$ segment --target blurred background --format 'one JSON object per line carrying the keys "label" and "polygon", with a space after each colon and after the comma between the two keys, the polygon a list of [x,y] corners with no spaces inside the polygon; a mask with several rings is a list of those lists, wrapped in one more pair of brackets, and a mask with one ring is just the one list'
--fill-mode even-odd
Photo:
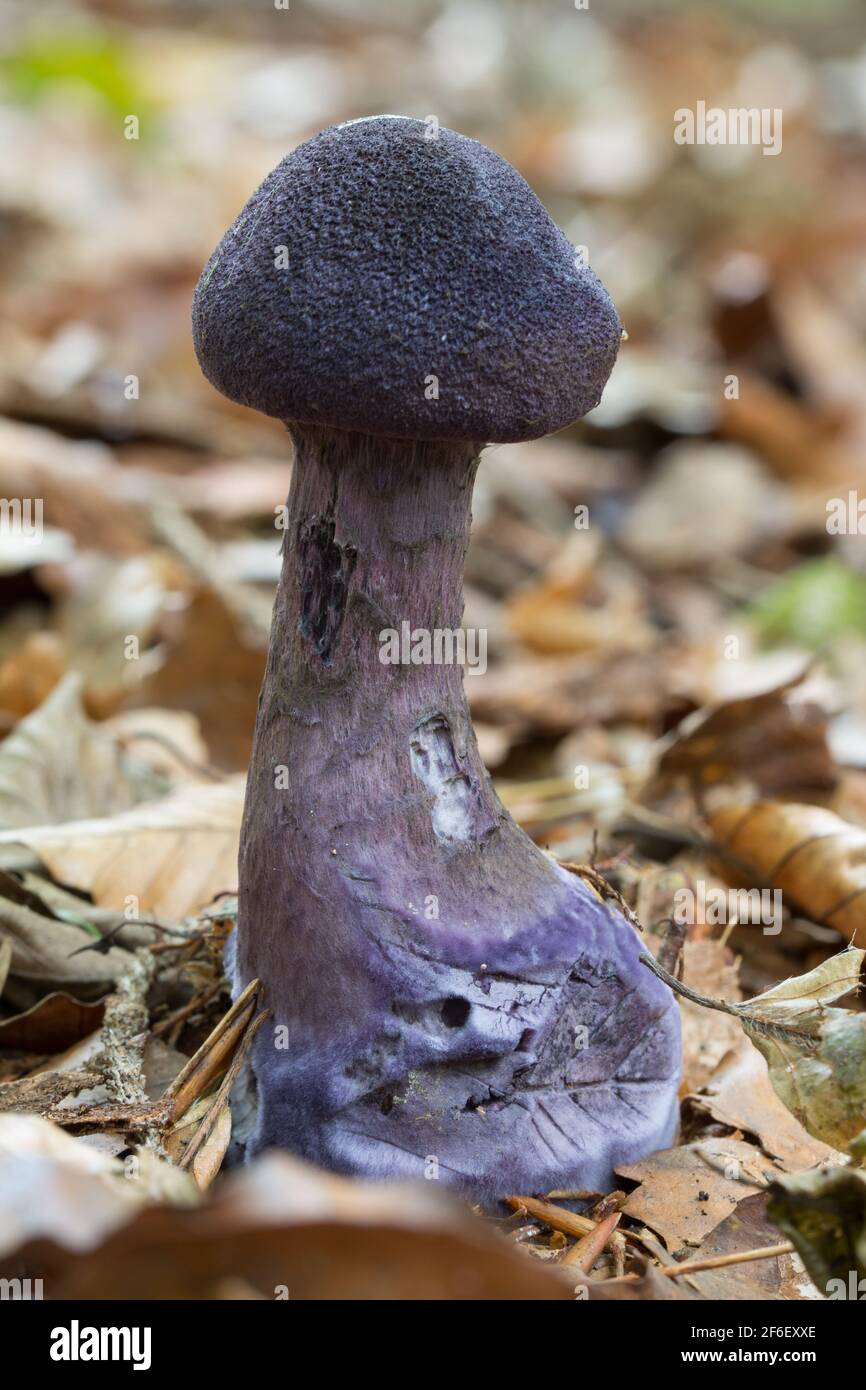
{"label": "blurred background", "polygon": [[[259,1022],[254,997],[228,1013],[219,951],[236,913],[237,832],[281,547],[277,519],[292,471],[289,439],[277,423],[228,403],[201,378],[190,343],[190,297],[204,261],[258,183],[289,150],[328,124],[381,111],[429,117],[489,144],[520,170],[609,288],[629,335],[599,409],[553,439],[486,450],[476,491],[465,622],[487,633],[489,669],[465,681],[483,754],[512,813],[540,845],[566,862],[593,863],[598,891],[614,891],[647,929],[651,948],[701,996],[736,1001],[804,972],[854,970],[835,954],[852,939],[866,947],[866,21],[862,0],[588,0],[190,0],[0,0],[0,1111],[0,1253],[13,1273],[44,1275],[47,1291],[121,1297],[427,1296],[574,1297],[543,1265],[563,1255],[563,1230],[502,1223],[541,1265],[447,1238],[434,1252],[413,1234],[435,1193],[382,1198],[276,1157],[229,1179],[213,1205],[188,1211],[231,1159],[228,1090]],[[862,1042],[812,1111],[791,1081],[796,1058],[778,1046],[776,1085],[736,1018],[683,1002],[683,1147],[629,1168],[612,1200],[655,1257],[767,1247],[780,1237],[763,1212],[765,1174],[831,1164],[862,1128]],[[782,148],[675,140],[682,110],[765,111]],[[802,1297],[802,1286],[776,1259],[718,1272],[706,1297]],[[722,1134],[756,1182],[744,1186],[707,1166],[699,1145]],[[747,921],[726,895],[733,884],[783,893],[783,909]],[[639,1268],[632,1240],[601,1260],[612,1277]],[[308,1222],[333,1206],[338,1236]],[[796,980],[797,1000],[827,984]]]}
{"label": "blurred background", "polygon": [[[3,0],[0,63],[0,495],[44,503],[43,535],[0,534],[0,732],[9,733],[71,670],[81,673],[87,714],[135,730],[135,709],[161,710],[163,742],[188,764],[226,773],[246,768],[279,556],[273,516],[287,494],[291,454],[281,426],[223,400],[199,374],[190,342],[189,299],[204,260],[256,185],[287,151],[327,124],[382,110],[427,117],[480,139],[516,165],[608,286],[629,334],[601,406],[585,421],[547,441],[488,449],[481,471],[469,560],[466,623],[488,631],[489,671],[466,682],[484,755],[521,822],[564,857],[587,857],[595,837],[642,807],[690,818],[669,776],[644,793],[668,741],[699,708],[775,690],[771,719],[761,702],[728,709],[725,749],[688,746],[686,782],[749,784],[761,794],[802,792],[858,822],[866,820],[866,556],[858,524],[866,434],[866,16],[857,0],[759,0],[715,4],[612,0],[582,9],[564,0],[295,0],[51,3]],[[700,104],[781,111],[782,149],[675,142],[676,111]]]}

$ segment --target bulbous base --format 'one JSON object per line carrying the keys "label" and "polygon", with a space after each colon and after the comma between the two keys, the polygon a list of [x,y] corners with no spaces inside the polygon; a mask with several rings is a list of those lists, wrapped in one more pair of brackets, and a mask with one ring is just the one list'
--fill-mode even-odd
{"label": "bulbous base", "polygon": [[[436,1178],[475,1201],[490,1203],[512,1192],[536,1193],[564,1187],[606,1191],[614,1185],[614,1168],[670,1144],[676,1131],[680,1042],[678,1009],[668,989],[638,962],[642,943],[622,916],[598,902],[576,879],[551,863],[551,917],[516,929],[511,937],[489,934],[475,960],[447,958],[448,952],[418,953],[419,944],[388,936],[359,968],[357,986],[365,1005],[363,1027],[342,1028],[336,1018],[329,1038],[306,1047],[289,1026],[285,1050],[264,1029],[253,1060],[258,1096],[257,1122],[248,1154],[283,1146],[327,1168],[368,1178]],[[322,1000],[328,1000],[327,980],[321,980]]]}

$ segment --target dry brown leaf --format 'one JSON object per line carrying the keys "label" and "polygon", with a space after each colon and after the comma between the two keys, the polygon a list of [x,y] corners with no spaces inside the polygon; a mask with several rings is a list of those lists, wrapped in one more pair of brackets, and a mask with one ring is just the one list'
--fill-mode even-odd
{"label": "dry brown leaf", "polygon": [[[683,1047],[682,1094],[700,1090],[729,1050],[739,1045],[742,1038],[741,1024],[734,1018],[721,1012],[707,1009],[682,997],[680,1003]],[[717,940],[705,938],[686,941],[683,946],[683,982],[693,990],[732,1002],[741,998],[738,975],[738,966],[729,950]]]}
{"label": "dry brown leaf", "polygon": [[691,656],[661,647],[653,651],[572,657],[550,657],[545,660],[517,661],[486,673],[482,681],[467,682],[467,693],[474,718],[496,724],[504,723],[552,734],[565,734],[589,725],[619,723],[650,725],[668,701],[688,683]]}
{"label": "dry brown leaf", "polygon": [[569,1282],[514,1249],[484,1221],[432,1183],[413,1185],[357,1182],[318,1171],[285,1154],[273,1152],[221,1184],[212,1200],[196,1208],[149,1207],[88,1255],[75,1255],[44,1239],[18,1250],[15,1261],[42,1270],[55,1298],[215,1298],[228,1278],[268,1298],[397,1300],[412,1299],[574,1299]]}
{"label": "dry brown leaf", "polygon": [[192,1174],[200,1191],[206,1191],[219,1173],[231,1138],[232,1128],[232,1120],[230,1106],[226,1104],[222,1106],[211,1133],[194,1158],[192,1165]]}
{"label": "dry brown leaf", "polygon": [[790,482],[843,490],[863,485],[864,471],[862,456],[845,430],[838,413],[829,408],[811,409],[798,399],[761,378],[741,371],[739,397],[725,400],[720,405],[719,427],[722,434],[750,446],[766,460],[777,476]]}
{"label": "dry brown leaf", "polygon": [[125,756],[119,745],[86,717],[81,703],[82,679],[73,672],[65,677],[39,708],[25,718],[0,747],[0,827],[46,826],[119,812],[164,791],[167,783],[142,765],[138,766]]}
{"label": "dry brown leaf", "polygon": [[[64,992],[51,992],[29,1010],[0,1022],[0,1049],[16,1050],[35,1054],[52,1055],[63,1052],[92,1034],[101,1024],[104,1012],[104,1002],[90,1003],[79,1000]],[[9,942],[11,960],[11,941],[7,938]]]}
{"label": "dry brown leaf", "polygon": [[600,543],[594,533],[576,532],[558,553],[542,579],[520,590],[506,605],[506,617],[512,632],[534,651],[550,655],[561,655],[586,651],[639,651],[647,648],[651,640],[651,631],[644,616],[642,601],[635,586],[626,582],[622,575],[608,573],[600,580],[598,570]]}
{"label": "dry brown leaf", "polygon": [[684,1245],[698,1246],[709,1231],[729,1216],[740,1200],[762,1188],[762,1170],[771,1166],[764,1154],[753,1145],[731,1138],[709,1138],[705,1140],[654,1153],[640,1162],[618,1167],[618,1175],[641,1185],[628,1198],[622,1209],[624,1214],[642,1222],[660,1235],[672,1253]]}
{"label": "dry brown leaf", "polygon": [[57,526],[68,532],[83,547],[127,554],[143,550],[148,544],[148,530],[141,506],[136,505],[135,479],[130,470],[121,469],[106,445],[87,441],[69,441],[56,432],[18,423],[6,418],[0,420],[0,495],[7,497],[37,497],[42,499],[45,525]]}
{"label": "dry brown leaf", "polygon": [[4,724],[12,725],[41,705],[62,678],[67,668],[67,656],[64,642],[53,632],[36,632],[27,635],[11,656],[0,665],[0,707]]}
{"label": "dry brown leaf", "polygon": [[[96,939],[78,926],[4,897],[0,899],[0,925],[13,946],[10,976],[4,995],[16,1008],[27,1009],[47,990],[69,990],[82,995],[102,994],[129,966],[130,953],[114,945],[106,951],[80,950]],[[6,832],[13,842],[18,832]],[[57,827],[57,834],[62,833],[63,827]]]}
{"label": "dry brown leaf", "polygon": [[248,766],[260,688],[265,666],[265,644],[243,627],[220,595],[208,590],[200,591],[180,617],[168,642],[164,664],[143,682],[134,695],[134,704],[185,710],[198,718],[202,734],[216,764],[237,771]]}
{"label": "dry brown leaf", "polygon": [[653,784],[663,786],[681,778],[700,791],[745,777],[763,794],[776,795],[806,790],[832,790],[839,776],[827,744],[827,717],[814,705],[791,701],[788,697],[808,673],[804,671],[770,690],[709,706],[686,718],[671,737],[661,756]]}
{"label": "dry brown leaf", "polygon": [[[792,1254],[781,1254],[771,1258],[742,1262],[677,1278],[674,1282],[683,1283],[687,1280],[701,1298],[713,1300],[764,1300],[797,1297],[798,1275]],[[714,1258],[774,1247],[780,1243],[778,1230],[767,1216],[768,1193],[762,1192],[744,1198],[729,1217],[710,1232],[690,1259]]]}
{"label": "dry brown leaf", "polygon": [[137,914],[150,912],[172,921],[193,912],[223,891],[233,892],[237,886],[237,855],[244,791],[243,778],[234,778],[223,784],[189,784],[165,798],[108,818],[73,822],[67,825],[28,828],[0,833],[0,843],[22,842],[42,860],[55,878],[93,896],[98,905],[124,910],[132,897],[137,899]]}
{"label": "dry brown leaf", "polygon": [[824,923],[858,946],[866,946],[866,831],[847,822],[830,811],[814,805],[765,801],[747,805],[737,804],[721,807],[709,816],[710,825],[720,844],[754,869],[757,880],[782,891],[784,897],[816,922]]}
{"label": "dry brown leaf", "polygon": [[841,1161],[840,1155],[827,1145],[809,1135],[778,1097],[770,1083],[766,1061],[748,1039],[743,1037],[738,1047],[727,1055],[700,1093],[689,1096],[689,1102],[712,1116],[717,1122],[757,1137],[763,1150],[775,1159],[787,1171],[796,1171],[823,1163]]}

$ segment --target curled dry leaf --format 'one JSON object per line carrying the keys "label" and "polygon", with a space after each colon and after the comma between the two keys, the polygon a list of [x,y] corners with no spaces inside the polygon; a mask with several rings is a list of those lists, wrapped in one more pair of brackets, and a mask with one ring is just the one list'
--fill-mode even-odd
{"label": "curled dry leaf", "polygon": [[773,1087],[786,1106],[812,1135],[836,1148],[866,1157],[866,1015],[828,1006],[831,1002],[858,988],[865,952],[853,947],[832,957],[805,975],[785,981],[749,1002],[748,1017],[743,1020],[753,1042],[766,1058]]}
{"label": "curled dry leaf", "polygon": [[170,921],[192,913],[219,893],[236,890],[238,841],[244,794],[243,778],[236,778],[222,784],[189,784],[165,798],[107,818],[0,833],[0,843],[23,842],[48,868],[54,877],[92,895],[98,905],[123,910],[130,896],[137,897],[139,913],[151,912]]}
{"label": "curled dry leaf", "polygon": [[0,1115],[0,1259],[36,1237],[46,1237],[71,1250],[86,1250],[98,1245],[105,1236],[128,1219],[137,1205],[134,1187],[124,1179],[122,1167],[106,1155],[76,1141],[48,1121],[33,1115]]}
{"label": "curled dry leaf", "polygon": [[706,1236],[699,1249],[689,1259],[710,1259],[742,1256],[723,1266],[676,1277],[676,1284],[688,1283],[699,1297],[710,1300],[727,1301],[780,1299],[795,1296],[796,1272],[791,1254],[780,1252],[768,1258],[752,1260],[747,1257],[751,1251],[779,1249],[778,1234],[768,1212],[768,1193],[760,1192],[743,1198],[732,1213]]}
{"label": "curled dry leaf", "polygon": [[231,610],[224,595],[211,590],[201,590],[194,596],[187,609],[176,618],[175,630],[166,636],[164,663],[147,678],[135,695],[135,703],[183,710],[195,714],[214,759],[221,767],[239,771],[248,764],[259,693],[265,666],[265,644],[260,630]]}
{"label": "curled dry leaf", "polygon": [[18,1265],[44,1270],[56,1298],[179,1299],[220,1297],[227,1279],[269,1299],[482,1299],[571,1300],[574,1296],[569,1283],[515,1249],[486,1223],[432,1183],[414,1185],[352,1181],[318,1171],[283,1153],[273,1152],[225,1180],[208,1203],[193,1209],[149,1206],[95,1250],[73,1256],[42,1240],[17,1251]]}
{"label": "curled dry leaf", "polygon": [[[785,981],[746,1002],[730,1004],[689,993],[692,1001],[737,1018],[768,1064],[770,1081],[780,1100],[812,1136],[837,1149],[866,1154],[866,1015],[831,1007],[832,1002],[859,988],[865,952],[852,947],[826,960],[812,971]],[[674,989],[681,994],[687,988],[667,977]],[[657,962],[649,967],[663,975]]]}
{"label": "curled dry leaf", "polygon": [[794,1171],[821,1163],[839,1161],[840,1155],[829,1146],[812,1137],[787,1109],[771,1085],[766,1061],[746,1039],[742,1039],[740,1045],[729,1052],[700,1091],[688,1097],[689,1105],[711,1116],[717,1123],[756,1136],[765,1152],[773,1157],[783,1169]]}
{"label": "curled dry leaf", "polygon": [[105,1002],[89,1003],[79,1000],[64,992],[51,992],[29,1010],[0,1022],[0,1048],[44,1055],[61,1053],[91,1034],[101,1025]]}
{"label": "curled dry leaf", "polygon": [[[80,950],[96,939],[96,935],[87,933],[81,926],[60,920],[46,912],[37,911],[22,902],[0,896],[0,926],[11,944],[12,952],[6,996],[17,1008],[29,1008],[34,1001],[33,988],[70,990],[78,994],[90,995],[102,992],[119,978],[129,961],[129,954],[118,946],[112,946],[106,951]],[[20,839],[19,832],[7,832],[10,841]],[[56,827],[59,834],[64,827]]]}
{"label": "curled dry leaf", "polygon": [[859,946],[866,946],[866,831],[845,821],[831,811],[813,805],[764,801],[745,806],[739,804],[722,807],[710,814],[709,821],[717,841],[742,862],[754,868],[756,878],[782,891],[783,895],[815,921],[828,925]]}
{"label": "curled dry leaf", "polygon": [[617,1175],[641,1185],[629,1197],[622,1209],[624,1214],[640,1221],[658,1233],[672,1252],[682,1245],[698,1246],[707,1234],[729,1216],[742,1198],[757,1192],[763,1185],[762,1170],[770,1167],[770,1160],[754,1145],[730,1138],[712,1138],[658,1152],[637,1163],[618,1167]]}
{"label": "curled dry leaf", "polygon": [[167,783],[144,767],[138,767],[125,756],[117,742],[106,736],[84,713],[81,701],[82,679],[73,672],[64,678],[39,708],[22,720],[0,747],[0,827],[44,826],[96,816],[110,815],[128,808],[146,798],[162,794]]}
{"label": "curled dry leaf", "polygon": [[790,679],[764,692],[727,700],[689,715],[666,741],[650,791],[655,792],[682,778],[700,792],[745,777],[764,795],[833,789],[839,776],[827,743],[827,717],[814,705],[788,698],[808,674],[808,667]]}

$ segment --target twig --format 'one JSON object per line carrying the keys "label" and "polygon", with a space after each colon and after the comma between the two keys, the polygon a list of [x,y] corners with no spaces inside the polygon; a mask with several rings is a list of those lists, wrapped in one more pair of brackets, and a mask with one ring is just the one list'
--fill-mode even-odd
{"label": "twig", "polygon": [[658,1272],[663,1275],[676,1278],[684,1274],[692,1274],[707,1270],[731,1266],[739,1263],[774,1258],[794,1252],[794,1246],[789,1242],[784,1242],[777,1245],[759,1248],[743,1252],[738,1252],[661,1267]]}
{"label": "twig", "polygon": [[505,1203],[514,1211],[524,1210],[533,1220],[539,1220],[553,1229],[574,1237],[580,1238],[593,1232],[596,1227],[596,1223],[585,1217],[555,1206],[550,1203],[530,1197],[513,1195],[505,1198]]}
{"label": "twig", "polygon": [[558,1264],[562,1267],[578,1267],[583,1272],[588,1274],[596,1260],[600,1256],[610,1240],[621,1218],[620,1211],[613,1211],[596,1224],[594,1230],[579,1238]]}
{"label": "twig", "polygon": [[220,978],[196,995],[186,1004],[168,1015],[151,1029],[154,1036],[161,1036],[169,1032],[177,1024],[183,1022],[199,1009],[204,1007],[222,988],[226,981]]}
{"label": "twig", "polygon": [[558,861],[561,867],[582,878],[605,900],[613,901],[623,915],[638,932],[643,934],[644,929],[642,924],[634,912],[627,904],[619,891],[611,884],[603,876],[595,867],[566,861]]}
{"label": "twig", "polygon": [[222,1017],[206,1040],[181,1070],[166,1091],[164,1098],[172,1102],[172,1119],[176,1122],[205,1090],[220,1072],[238,1044],[256,1010],[261,982],[256,979],[251,981],[226,1014]]}
{"label": "twig", "polygon": [[818,1045],[814,1031],[788,1024],[779,1024],[759,1018],[748,1012],[750,1001],[734,1004],[702,995],[672,976],[648,953],[644,952],[639,957],[640,961],[669,986],[673,992],[703,1007],[728,1014],[738,1019],[745,1028],[807,1050],[812,1050]]}
{"label": "twig", "polygon": [[235,1081],[249,1052],[258,1030],[271,1014],[269,1009],[259,1014],[249,1026],[215,1095],[209,1110],[183,1155],[178,1166],[184,1169],[191,1167],[195,1158],[212,1133],[222,1110],[227,1102]]}

